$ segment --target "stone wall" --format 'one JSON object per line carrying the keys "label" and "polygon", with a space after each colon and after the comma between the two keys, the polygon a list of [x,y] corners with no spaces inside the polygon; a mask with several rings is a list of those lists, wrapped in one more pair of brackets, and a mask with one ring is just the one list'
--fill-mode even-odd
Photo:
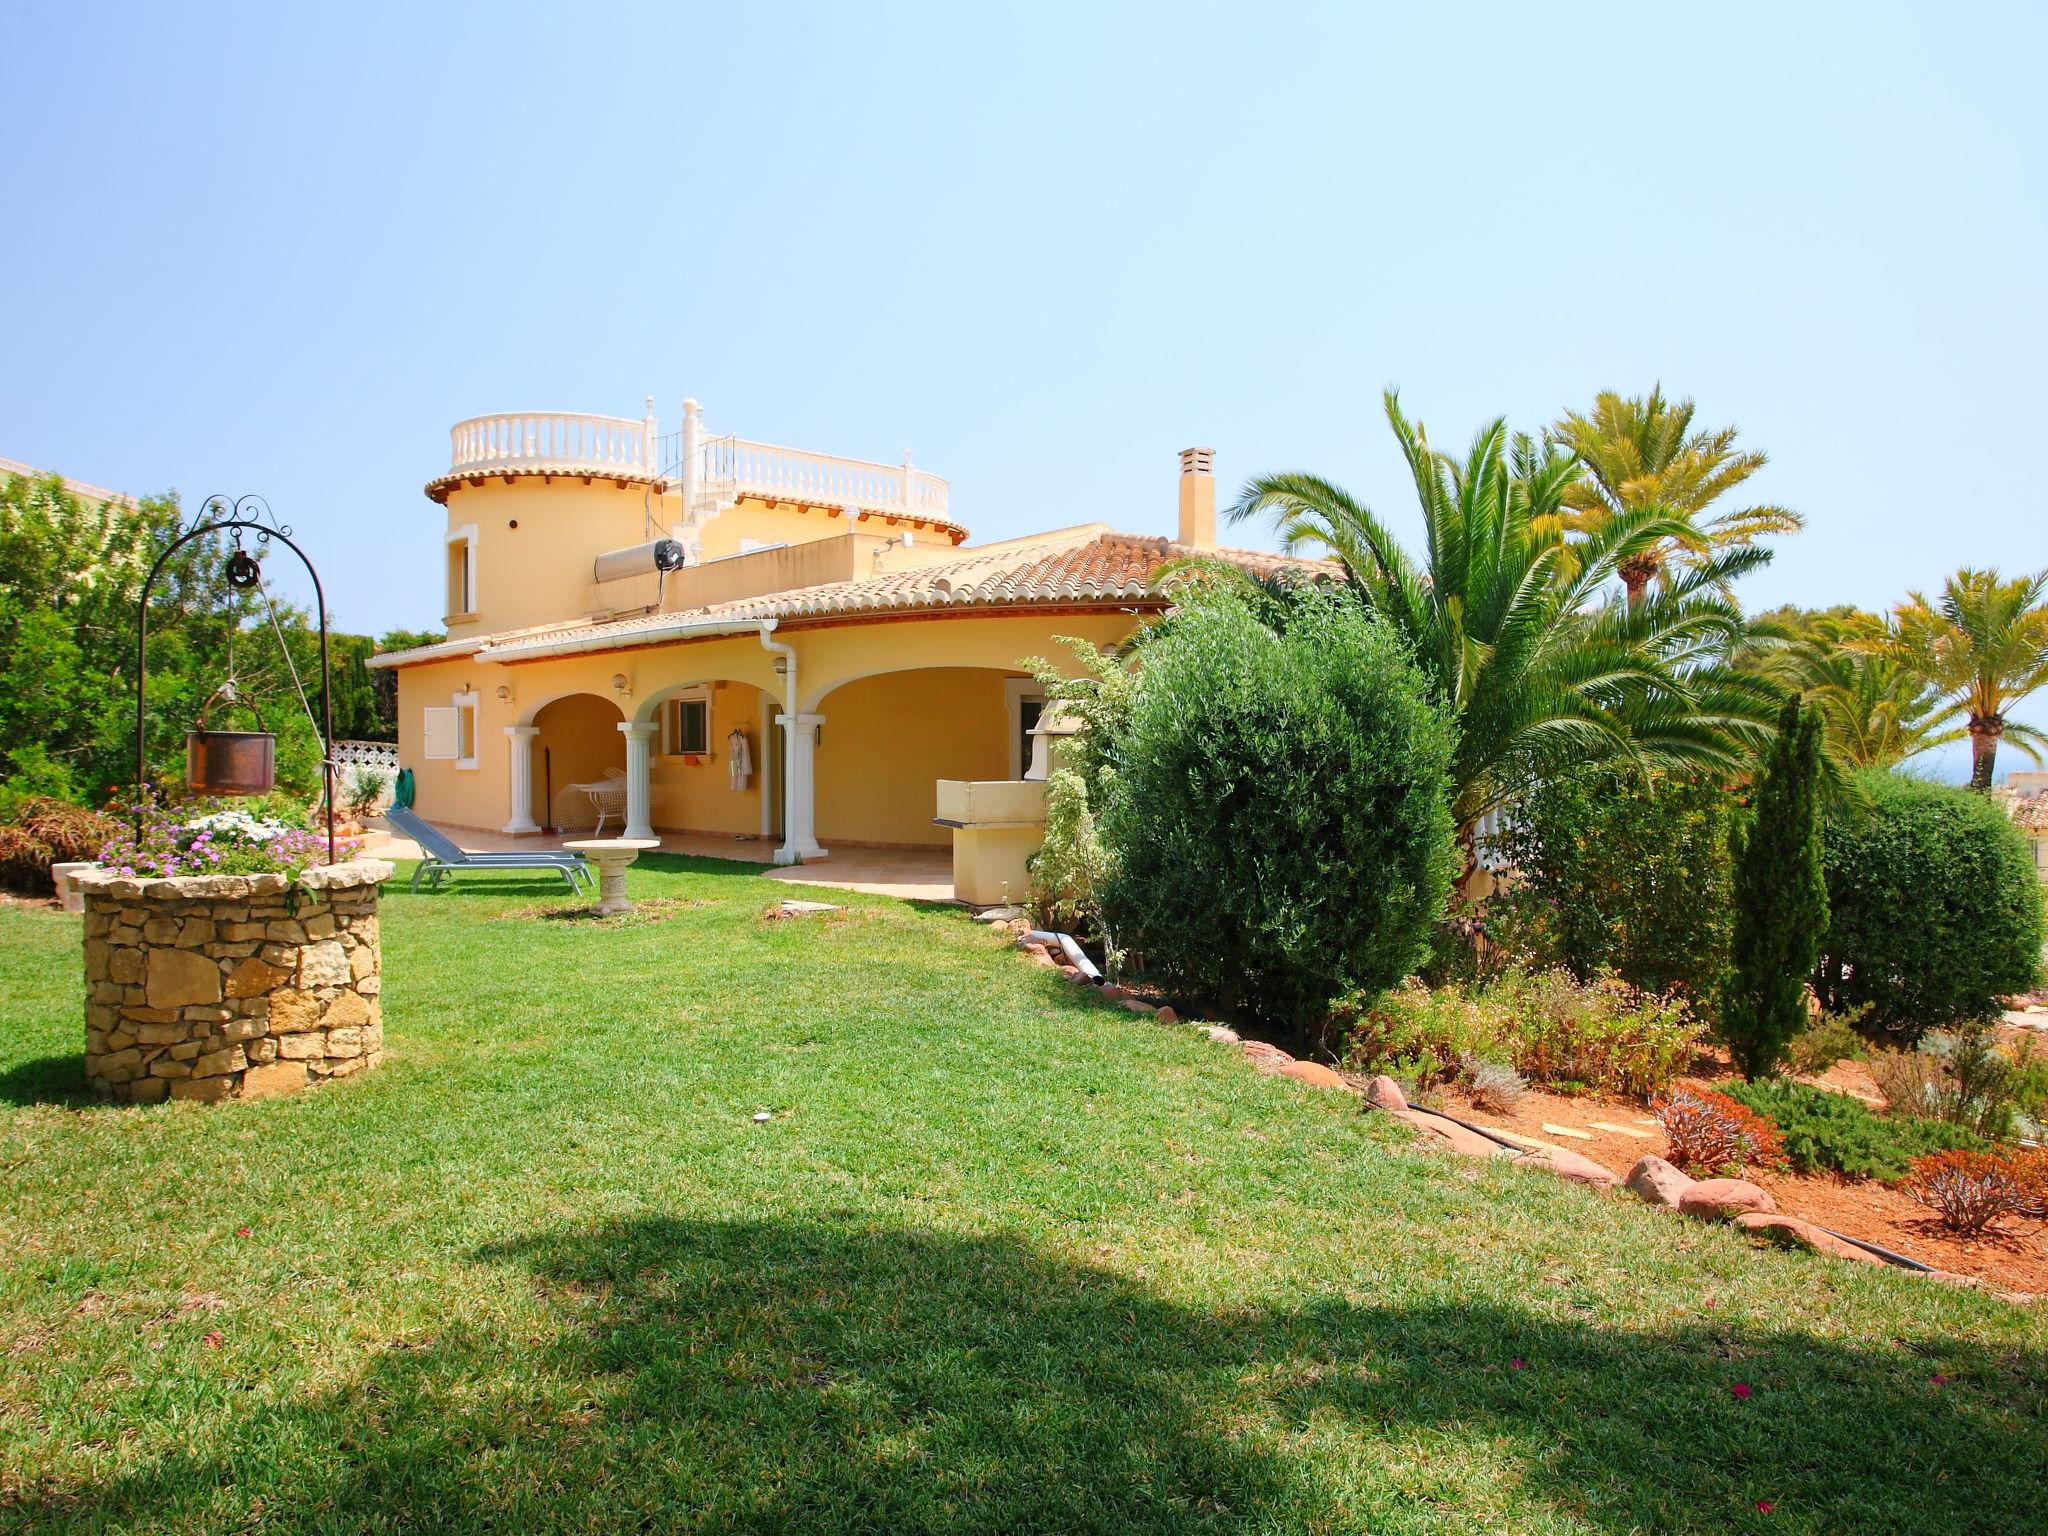
{"label": "stone wall", "polygon": [[382,1060],[381,981],[378,886],[393,873],[390,863],[366,859],[307,871],[294,882],[278,875],[130,879],[99,871],[80,880],[85,897],[86,1072],[93,1093],[117,1102],[148,1103],[170,1097],[212,1101],[273,1096],[375,1067]]}

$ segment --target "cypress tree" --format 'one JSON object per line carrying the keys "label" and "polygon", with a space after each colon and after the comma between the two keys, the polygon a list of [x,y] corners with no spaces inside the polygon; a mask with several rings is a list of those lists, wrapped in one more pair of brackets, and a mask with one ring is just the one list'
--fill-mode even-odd
{"label": "cypress tree", "polygon": [[1796,696],[1786,701],[1756,794],[1753,818],[1735,837],[1733,965],[1723,1002],[1722,1032],[1738,1069],[1750,1080],[1776,1072],[1790,1042],[1808,1024],[1807,983],[1814,973],[1829,917],[1823,859],[1821,788],[1821,716]]}

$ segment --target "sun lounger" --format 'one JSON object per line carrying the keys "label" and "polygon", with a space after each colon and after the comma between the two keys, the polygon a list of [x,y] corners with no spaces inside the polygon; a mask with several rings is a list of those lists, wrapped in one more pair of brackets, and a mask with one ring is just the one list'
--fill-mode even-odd
{"label": "sun lounger", "polygon": [[562,851],[544,851],[495,853],[466,851],[407,807],[394,804],[383,813],[389,825],[419,844],[424,856],[415,872],[411,887],[416,892],[425,878],[432,889],[450,874],[480,871],[519,871],[552,872],[562,876],[573,892],[581,884],[595,890],[594,879],[585,860],[578,854]]}

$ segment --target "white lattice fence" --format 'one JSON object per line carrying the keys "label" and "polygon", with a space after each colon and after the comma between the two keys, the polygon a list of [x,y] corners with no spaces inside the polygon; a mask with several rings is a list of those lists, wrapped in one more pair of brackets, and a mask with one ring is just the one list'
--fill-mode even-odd
{"label": "white lattice fence", "polygon": [[392,786],[400,766],[398,748],[395,743],[364,741],[337,741],[332,744],[332,756],[336,766],[337,804],[345,804],[353,776],[362,771],[374,771],[384,779],[384,786],[372,809],[380,812],[390,804]]}

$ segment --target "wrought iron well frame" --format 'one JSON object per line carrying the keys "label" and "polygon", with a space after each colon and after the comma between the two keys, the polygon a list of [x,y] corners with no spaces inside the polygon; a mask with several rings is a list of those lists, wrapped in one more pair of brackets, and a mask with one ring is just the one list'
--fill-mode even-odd
{"label": "wrought iron well frame", "polygon": [[139,836],[147,794],[146,716],[148,605],[154,584],[172,555],[187,543],[214,533],[236,530],[236,556],[255,563],[240,547],[240,530],[252,531],[260,547],[277,540],[299,557],[313,583],[318,611],[322,699],[321,744],[324,801],[329,865],[336,863],[335,801],[329,625],[322,584],[313,563],[291,537],[291,528],[279,521],[263,496],[248,492],[230,503],[220,495],[209,496],[194,515],[194,519],[160,552],[144,583],[138,607],[138,640],[136,664],[136,817]]}

